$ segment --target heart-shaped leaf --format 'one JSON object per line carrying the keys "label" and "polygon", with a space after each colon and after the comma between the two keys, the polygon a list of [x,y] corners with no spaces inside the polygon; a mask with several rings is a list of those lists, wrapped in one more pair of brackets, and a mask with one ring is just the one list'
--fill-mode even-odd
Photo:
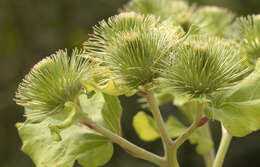
{"label": "heart-shaped leaf", "polygon": [[214,107],[208,108],[207,114],[214,119],[221,121],[229,133],[233,136],[242,137],[260,129],[260,68],[260,62],[259,60],[254,72],[253,72],[230,90],[221,95],[216,99],[217,103]]}
{"label": "heart-shaped leaf", "polygon": [[[52,115],[45,119],[38,122],[33,122],[28,120],[24,123],[18,123],[17,126],[19,134],[23,142],[22,151],[23,151],[32,158],[37,167],[72,167],[76,159],[83,167],[95,167],[103,165],[111,159],[113,152],[113,144],[105,137],[84,126],[80,122],[86,115],[98,124],[103,126],[118,134],[120,133],[120,119],[122,111],[118,97],[107,95],[100,93],[95,93],[92,97],[88,97],[85,95],[81,95],[79,99],[81,107],[85,116],[82,116],[82,113],[71,114],[65,106],[65,109],[58,114]],[[70,110],[78,110],[73,108],[73,104],[71,101]],[[58,135],[59,141],[52,138]],[[56,128],[55,131],[49,127]]]}

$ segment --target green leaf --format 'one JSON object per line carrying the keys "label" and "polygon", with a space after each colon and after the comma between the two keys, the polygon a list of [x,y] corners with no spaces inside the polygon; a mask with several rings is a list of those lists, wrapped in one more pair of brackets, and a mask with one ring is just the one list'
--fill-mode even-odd
{"label": "green leaf", "polygon": [[101,113],[105,103],[105,101],[102,93],[97,93],[95,94],[89,98],[87,95],[83,95],[79,96],[79,101],[83,111],[88,117],[98,124],[104,126],[106,125],[105,121],[102,116],[102,113]]}
{"label": "green leaf", "polygon": [[[157,129],[156,124],[153,118],[145,113],[146,112],[138,112],[134,117],[133,121],[133,125],[135,130],[140,138],[145,141],[150,142],[148,141],[153,141],[159,138],[160,138],[160,136]],[[186,129],[186,127],[179,121],[173,116],[170,116],[167,121],[166,123],[166,127],[171,137],[174,138],[178,136],[183,133]]]}
{"label": "green leaf", "polygon": [[[133,126],[136,132],[141,139],[145,141],[150,142],[160,138],[160,136],[155,122],[153,118],[145,113],[146,112],[138,112],[134,117],[133,122]],[[207,126],[203,126],[196,130],[194,134],[189,138],[190,143],[193,144],[197,144],[196,149],[199,154],[205,154],[209,152],[212,148],[214,144],[207,132],[208,131]],[[171,115],[166,122],[166,127],[169,134],[171,138],[175,138],[179,136],[185,132],[188,127],[186,126],[176,118],[175,117]],[[190,123],[193,121],[193,109],[196,108],[196,103],[194,102],[190,102],[185,104],[185,105],[181,107],[182,112],[187,116]]]}
{"label": "green leaf", "polygon": [[94,95],[89,99],[86,95],[82,95],[79,97],[80,103],[85,114],[86,113],[87,114],[89,118],[90,118],[97,123],[105,127],[118,134],[120,134],[121,129],[120,122],[122,111],[122,109],[118,97],[100,93],[97,93]]}
{"label": "green leaf", "polygon": [[178,119],[173,116],[169,116],[169,117],[166,123],[166,127],[168,132],[170,136],[170,137],[175,138],[181,135],[187,128],[186,126],[181,123]]}
{"label": "green leaf", "polygon": [[[196,130],[189,139],[189,142],[192,144],[196,144],[196,150],[198,153],[203,155],[204,154],[208,153],[214,147],[214,143],[208,133],[209,129],[208,129],[209,127],[205,125]],[[189,121],[189,123],[192,123],[194,119],[196,106],[197,105],[195,100],[185,103],[182,107],[181,105],[180,109]]]}
{"label": "green leaf", "polygon": [[122,111],[118,98],[113,96],[97,93],[90,97],[86,95],[80,95],[79,100],[84,116],[79,112],[74,103],[68,102],[63,111],[53,115],[39,122],[28,120],[24,123],[17,124],[18,131],[23,143],[22,150],[32,158],[37,167],[72,167],[76,159],[83,167],[96,167],[104,164],[109,161],[113,153],[113,145],[107,138],[98,134],[92,130],[80,124],[80,121],[83,120],[86,115],[98,124],[103,126],[118,134],[120,133],[120,119]]}
{"label": "green leaf", "polygon": [[[50,117],[44,120],[43,122],[34,124],[27,121],[23,124],[19,124],[18,128],[19,134],[23,141],[22,151],[23,151],[31,157],[37,167],[72,167],[75,161],[78,160],[80,164],[86,167],[96,167],[104,164],[109,161],[113,153],[113,146],[111,142],[106,138],[97,134],[91,130],[78,124],[75,124],[64,130],[60,134],[62,137],[62,141],[56,142],[52,137],[48,128],[48,125],[58,123],[56,119]],[[95,156],[95,158],[92,157]]]}
{"label": "green leaf", "polygon": [[105,121],[107,125],[107,127],[115,133],[120,134],[121,132],[121,127],[120,122],[121,118],[122,110],[119,99],[115,96],[107,95],[108,94],[103,94],[104,99],[106,102],[102,110],[102,114]]}
{"label": "green leaf", "polygon": [[207,153],[211,151],[211,150],[214,146],[214,143],[209,136],[207,136],[208,127],[207,126],[203,126],[196,130],[196,131],[189,139],[190,143],[192,144],[196,144],[196,151],[200,154],[202,155]]}
{"label": "green leaf", "polygon": [[[190,96],[182,96],[178,94],[171,94],[163,91],[156,94],[157,101],[162,105],[170,101],[173,101],[174,105],[178,106],[181,111],[184,115],[187,121],[187,123],[191,124],[195,116],[196,100],[188,101]],[[160,136],[157,130],[156,124],[153,118],[143,112],[138,112],[135,116],[133,120],[133,126],[136,132],[141,139],[145,141],[150,142],[160,138]],[[190,144],[197,144],[196,149],[199,154],[205,154],[209,152],[213,148],[214,144],[207,132],[208,127],[204,126],[196,130],[193,135],[189,138]],[[173,116],[169,116],[169,117],[166,123],[166,127],[171,138],[175,138],[179,136],[185,132],[188,127],[181,122]],[[145,104],[143,104],[144,109],[147,107],[146,98],[142,98],[138,101]]]}
{"label": "green leaf", "polygon": [[259,68],[260,66],[259,61],[255,71],[253,72],[247,77],[229,91],[224,94],[220,95],[220,97],[216,100],[218,104],[215,104],[214,108],[208,108],[213,112],[207,112],[209,116],[213,118],[222,122],[224,126],[232,136],[242,137],[252,132],[260,129],[260,72]]}
{"label": "green leaf", "polygon": [[147,115],[145,112],[139,112],[134,116],[133,121],[133,126],[139,137],[143,140],[149,142],[149,141],[153,141],[161,137],[157,131],[157,130],[154,126],[154,121],[152,117]]}

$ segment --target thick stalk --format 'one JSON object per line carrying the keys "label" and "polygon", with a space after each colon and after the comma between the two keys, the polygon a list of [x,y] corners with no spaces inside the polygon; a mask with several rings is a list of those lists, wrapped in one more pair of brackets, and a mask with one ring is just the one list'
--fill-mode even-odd
{"label": "thick stalk", "polygon": [[214,152],[212,150],[208,153],[203,155],[203,157],[206,167],[212,167],[214,160]]}
{"label": "thick stalk", "polygon": [[[171,165],[173,160],[173,156],[170,150],[172,149],[173,143],[173,142],[169,135],[165,126],[165,124],[159,109],[159,106],[157,102],[153,92],[148,89],[146,89],[146,93],[147,93],[146,97],[151,111],[154,119],[158,128],[159,133],[161,137],[164,148],[164,154],[165,164],[161,167],[173,167],[169,165]],[[176,167],[178,167],[177,165]]]}
{"label": "thick stalk", "polygon": [[[97,132],[109,138],[112,142],[117,144],[127,152],[131,155],[137,158],[146,160],[147,161],[151,162],[158,165],[158,166],[162,166],[164,163],[165,162],[163,157],[161,157],[142,148],[130,142],[122,137],[103,127],[97,124],[91,119],[87,117],[85,117],[85,120],[81,122],[89,128],[92,129]],[[82,111],[81,107],[78,103],[79,107],[79,109]]]}
{"label": "thick stalk", "polygon": [[[210,152],[207,153],[203,155],[203,158],[206,165],[206,167],[212,167],[215,157],[215,151],[214,147],[213,147]],[[202,127],[206,129],[206,134],[205,134],[207,138],[211,139],[212,140],[213,140],[212,137],[209,125],[209,123],[205,123],[207,124]]]}
{"label": "thick stalk", "polygon": [[165,164],[164,163],[163,167],[180,167],[174,162],[178,162],[174,159],[176,153],[178,153],[173,151],[173,144],[174,144],[167,131],[164,121],[160,112],[158,103],[157,102],[153,92],[148,89],[145,90],[147,94],[146,96],[147,100],[148,103],[153,116],[158,128],[159,133],[161,137],[163,143],[165,155],[164,154]]}
{"label": "thick stalk", "polygon": [[227,151],[229,147],[230,143],[232,139],[232,137],[227,131],[222,124],[222,136],[220,145],[217,153],[216,158],[214,162],[213,167],[222,167],[225,157],[227,153]]}
{"label": "thick stalk", "polygon": [[141,148],[132,143],[118,135],[103,127],[96,124],[91,120],[90,119],[86,119],[83,123],[84,124],[97,132],[107,137],[113,142],[119,145],[120,146],[132,155],[137,158],[143,159],[158,165],[160,166],[162,165],[164,161],[163,158]]}
{"label": "thick stalk", "polygon": [[179,167],[179,164],[177,158],[177,153],[178,149],[172,145],[173,146],[169,147],[167,151],[168,153],[167,161],[168,165],[167,167]]}
{"label": "thick stalk", "polygon": [[151,112],[156,123],[158,128],[159,133],[161,137],[164,147],[165,152],[167,155],[166,149],[167,151],[167,147],[169,147],[173,142],[170,137],[165,126],[165,124],[159,109],[159,106],[153,92],[148,89],[146,89],[147,96],[146,94],[147,101],[149,105]]}

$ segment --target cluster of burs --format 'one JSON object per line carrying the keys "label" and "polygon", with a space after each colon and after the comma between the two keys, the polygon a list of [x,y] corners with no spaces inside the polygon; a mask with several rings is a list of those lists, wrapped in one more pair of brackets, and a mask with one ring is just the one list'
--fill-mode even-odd
{"label": "cluster of burs", "polygon": [[[121,9],[118,14],[100,22],[93,28],[93,32],[83,44],[81,49],[75,49],[71,52],[66,50],[61,50],[37,63],[19,85],[15,98],[17,104],[24,106],[26,110],[25,114],[31,126],[42,121],[54,114],[60,114],[64,110],[72,110],[74,104],[79,104],[83,93],[89,99],[96,94],[106,94],[101,98],[105,101],[111,96],[116,97],[122,95],[131,96],[137,93],[145,94],[149,91],[153,91],[159,104],[171,101],[181,108],[197,101],[204,104],[206,117],[220,121],[232,136],[244,136],[260,128],[259,112],[260,106],[260,79],[260,72],[258,60],[260,56],[260,15],[255,15],[244,17],[240,17],[224,8],[212,6],[205,6],[201,7],[181,0],[132,0]],[[65,121],[55,126],[48,126],[57,140],[62,140],[61,130],[72,125],[71,120],[81,116],[74,113],[67,112],[64,116],[57,119]],[[139,118],[144,120],[153,119],[148,116],[139,114],[134,121],[134,127],[141,138],[148,141],[158,138],[159,134],[154,130],[148,135],[142,134],[142,128],[138,127]],[[38,153],[31,152],[25,142],[24,151],[32,157],[37,165],[45,167],[43,161],[36,158]],[[29,140],[26,136],[30,131],[22,128],[27,124],[19,125],[20,135],[24,141]],[[101,112],[106,123],[109,118],[106,119],[105,110],[106,105]],[[85,164],[84,160],[80,160],[80,164]],[[102,165],[103,161],[99,163],[93,165]],[[174,133],[173,137],[179,136]],[[95,105],[94,102],[88,105]],[[94,115],[92,119],[97,119]]]}

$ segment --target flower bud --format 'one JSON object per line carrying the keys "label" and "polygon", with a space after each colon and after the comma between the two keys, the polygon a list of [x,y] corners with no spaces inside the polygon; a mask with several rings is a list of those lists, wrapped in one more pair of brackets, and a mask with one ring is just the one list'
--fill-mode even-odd
{"label": "flower bud", "polygon": [[172,47],[178,38],[179,31],[175,30],[171,27],[165,28],[166,24],[160,24],[156,18],[152,16],[142,16],[132,12],[130,13],[123,13],[109,19],[108,23],[102,22],[99,27],[95,27],[95,31],[93,36],[86,44],[87,51],[91,60],[96,61],[100,70],[104,69],[108,70],[111,75],[109,78],[115,83],[118,83],[129,91],[131,91],[147,84],[153,83],[154,80],[158,75],[154,69],[163,68],[162,61],[169,56]]}
{"label": "flower bud", "polygon": [[82,90],[82,86],[80,82],[82,76],[86,71],[88,67],[88,61],[81,56],[82,52],[74,51],[71,57],[69,57],[67,51],[60,50],[54,54],[42,60],[33,67],[29,74],[28,73],[20,84],[18,89],[16,93],[15,99],[16,103],[25,107],[29,110],[24,114],[29,118],[39,118],[53,113],[59,111],[63,108],[65,103],[69,101],[75,101],[78,96]]}
{"label": "flower bud", "polygon": [[201,36],[188,39],[183,43],[176,47],[176,51],[172,54],[171,59],[167,64],[166,62],[167,70],[162,72],[162,76],[165,82],[165,86],[172,88],[177,92],[183,94],[188,94],[194,97],[209,97],[213,94],[219,91],[224,90],[232,86],[245,71],[243,69],[242,61],[238,55],[240,53],[231,45],[233,44],[225,40],[214,37],[204,37]]}
{"label": "flower bud", "polygon": [[252,15],[254,16],[249,16],[245,18],[240,18],[238,22],[240,30],[240,41],[242,38],[242,44],[241,44],[243,55],[244,53],[247,57],[249,61],[249,63],[254,65],[257,61],[257,60],[260,56],[260,15]]}
{"label": "flower bud", "polygon": [[204,34],[213,35],[221,37],[226,37],[227,34],[226,33],[227,27],[231,25],[234,19],[235,15],[227,10],[228,9],[212,6],[204,6],[206,7],[202,7],[195,11],[190,18],[190,24],[194,24],[200,26],[201,28],[201,33]]}
{"label": "flower bud", "polygon": [[194,11],[194,6],[189,6],[189,5],[186,1],[180,0],[132,0],[125,6],[124,7],[123,11],[133,11],[146,15],[150,15],[152,14],[159,17],[163,20],[170,18],[171,18],[176,21],[181,25],[183,26],[189,18]]}

